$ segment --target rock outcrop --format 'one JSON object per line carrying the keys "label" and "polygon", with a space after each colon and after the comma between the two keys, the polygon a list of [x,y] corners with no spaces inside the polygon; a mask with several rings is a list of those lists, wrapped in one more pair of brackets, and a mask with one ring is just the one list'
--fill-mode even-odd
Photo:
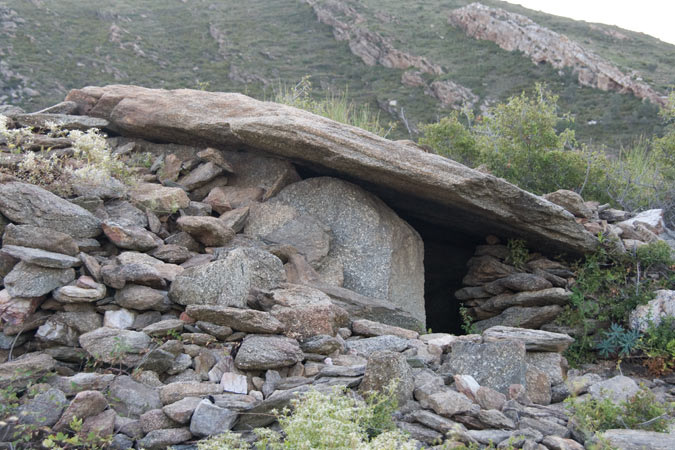
{"label": "rock outcrop", "polygon": [[592,250],[597,244],[595,238],[574,221],[572,216],[561,208],[498,178],[475,171],[443,157],[418,151],[405,145],[384,139],[362,130],[286,106],[258,101],[239,94],[229,94],[187,90],[168,91],[118,85],[100,88],[92,87],[71,91],[67,99],[78,103],[80,113],[105,118],[116,132],[155,141],[207,145],[223,149],[242,147],[289,160],[327,174],[338,174],[371,190],[392,206],[425,220],[464,231],[471,235],[502,234],[506,236],[526,236],[530,242],[543,249],[582,253]]}
{"label": "rock outcrop", "polygon": [[503,49],[509,51],[519,51],[530,57],[535,64],[548,63],[557,68],[571,68],[578,78],[579,84],[605,90],[631,94],[642,99],[647,99],[657,105],[665,105],[665,97],[660,94],[647,84],[624,73],[611,63],[601,58],[565,36],[537,24],[527,17],[500,9],[486,6],[479,3],[474,3],[450,12],[449,23],[462,29],[471,37],[494,42]]}

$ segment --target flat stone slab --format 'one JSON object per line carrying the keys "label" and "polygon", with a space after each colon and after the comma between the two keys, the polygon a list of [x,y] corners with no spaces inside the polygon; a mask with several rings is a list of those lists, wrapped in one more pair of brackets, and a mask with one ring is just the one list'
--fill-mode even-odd
{"label": "flat stone slab", "polygon": [[621,450],[640,450],[644,449],[657,450],[670,450],[675,448],[675,434],[669,433],[662,433],[640,430],[612,429],[603,433],[602,437],[608,441],[612,447]]}
{"label": "flat stone slab", "polygon": [[366,131],[284,105],[259,101],[240,94],[207,92],[195,90],[163,90],[121,85],[89,87],[69,92],[66,100],[78,103],[78,113],[106,119],[114,131],[150,140],[217,147],[246,147],[312,167],[317,171],[337,173],[367,187],[392,206],[401,208],[420,218],[460,230],[475,236],[493,234],[526,236],[530,244],[538,248],[548,248],[580,253],[591,252],[597,245],[597,240],[563,208],[496,177],[478,172],[449,159],[382,138]]}
{"label": "flat stone slab", "polygon": [[524,343],[527,351],[544,352],[563,352],[574,342],[573,338],[566,334],[550,332],[539,330],[501,326],[495,326],[483,331],[483,341],[492,342],[503,340],[516,340]]}

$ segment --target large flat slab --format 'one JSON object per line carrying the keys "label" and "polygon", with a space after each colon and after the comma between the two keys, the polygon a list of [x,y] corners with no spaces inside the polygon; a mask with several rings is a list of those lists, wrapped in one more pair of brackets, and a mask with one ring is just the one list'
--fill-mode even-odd
{"label": "large flat slab", "polygon": [[223,149],[247,149],[290,160],[322,174],[338,176],[361,185],[377,194],[394,208],[416,218],[477,236],[493,233],[505,237],[524,236],[533,247],[581,254],[590,251],[597,245],[596,239],[560,207],[494,176],[484,174],[440,156],[424,152],[409,145],[384,139],[371,133],[290,107],[269,102],[262,102],[240,94],[208,92],[193,90],[163,90],[121,85],[88,87],[70,92],[66,99],[78,103],[78,113],[109,120],[111,129],[124,135],[162,142],[211,146]]}

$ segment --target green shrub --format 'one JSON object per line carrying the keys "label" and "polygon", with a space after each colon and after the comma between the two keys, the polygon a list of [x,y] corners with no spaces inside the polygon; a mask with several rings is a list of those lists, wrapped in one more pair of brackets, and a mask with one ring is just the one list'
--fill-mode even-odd
{"label": "green shrub", "polygon": [[620,403],[616,404],[607,398],[603,399],[587,398],[583,400],[576,398],[568,398],[565,402],[566,406],[571,413],[576,425],[587,434],[595,434],[611,429],[623,428],[628,429],[640,429],[667,433],[669,425],[673,420],[667,415],[672,412],[672,406],[664,405],[656,401],[654,394],[643,386],[634,396]]}
{"label": "green shrub", "polygon": [[[419,142],[429,146],[437,153],[472,167],[482,165],[491,173],[536,194],[542,194],[561,189],[573,190],[589,200],[594,200],[632,211],[654,208],[665,209],[667,223],[675,225],[675,123],[670,123],[665,136],[651,140],[643,139],[630,148],[622,149],[616,157],[578,145],[573,130],[567,127],[573,123],[569,114],[559,114],[557,104],[558,98],[542,85],[536,85],[534,96],[522,94],[489,108],[483,117],[474,118],[470,112],[464,111],[465,120],[460,120],[460,113],[454,112],[437,123],[421,126],[424,135]],[[675,93],[661,114],[667,121],[675,122]]]}
{"label": "green shrub", "polygon": [[[659,289],[667,289],[675,287],[675,280],[669,267],[673,262],[669,247],[665,242],[659,241],[644,246],[634,253],[620,254],[612,253],[607,242],[602,240],[601,245],[597,251],[575,266],[575,279],[569,304],[556,321],[560,324],[579,328],[581,333],[567,351],[566,355],[572,364],[576,365],[593,359],[595,349],[600,350],[604,356],[629,356],[634,348],[639,348],[634,337],[624,330],[628,324],[629,313],[639,305],[645,304],[654,297],[654,292]],[[595,342],[592,336],[597,330],[597,324],[602,322],[615,324],[600,342]]]}
{"label": "green shrub", "polygon": [[312,113],[323,116],[336,121],[357,127],[381,136],[386,137],[393,129],[395,125],[391,122],[386,129],[380,123],[379,113],[373,113],[367,104],[360,106],[349,100],[347,91],[329,94],[323,99],[318,100],[313,98],[310,76],[305,76],[294,87],[280,86],[276,91],[272,101],[303,109]]}
{"label": "green shrub", "polygon": [[[339,449],[350,448],[364,450],[411,450],[417,447],[401,432],[397,430],[390,415],[396,410],[395,387],[392,383],[384,394],[373,393],[366,396],[365,401],[359,400],[344,389],[335,388],[331,393],[326,394],[312,390],[292,402],[293,407],[276,414],[283,434],[267,429],[256,429],[257,441],[254,448],[259,450],[304,449]],[[226,433],[201,441],[197,444],[199,450],[223,450],[248,448],[247,444],[235,433]]]}

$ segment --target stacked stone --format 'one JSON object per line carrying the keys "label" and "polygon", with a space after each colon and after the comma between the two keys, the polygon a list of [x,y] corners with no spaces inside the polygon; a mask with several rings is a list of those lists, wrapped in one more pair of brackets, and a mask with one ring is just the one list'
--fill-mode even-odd
{"label": "stacked stone", "polygon": [[593,201],[585,202],[579,194],[566,190],[560,190],[543,196],[544,198],[562,207],[575,216],[576,221],[584,226],[588,231],[597,236],[601,234],[607,237],[614,246],[615,250],[621,253],[632,251],[641,246],[660,240],[666,241],[675,250],[675,232],[667,228],[664,219],[664,213],[662,209],[653,209],[634,214],[622,210],[611,208],[609,204],[602,205]]}
{"label": "stacked stone", "polygon": [[476,320],[473,324],[476,330],[481,331],[497,325],[537,329],[555,320],[569,301],[571,293],[567,288],[572,273],[566,265],[535,254],[519,268],[507,263],[510,252],[506,245],[494,244],[477,246],[474,256],[468,261],[468,272],[462,283],[468,286],[457,291],[454,296],[467,307],[469,315]]}

